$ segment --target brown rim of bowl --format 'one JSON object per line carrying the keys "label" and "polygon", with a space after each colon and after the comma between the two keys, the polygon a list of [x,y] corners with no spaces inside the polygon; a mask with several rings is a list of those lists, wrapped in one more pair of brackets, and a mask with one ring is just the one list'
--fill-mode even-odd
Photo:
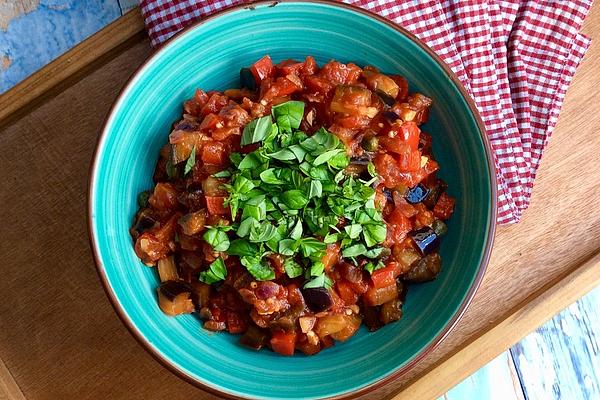
{"label": "brown rim of bowl", "polygon": [[374,19],[392,28],[408,38],[424,50],[430,57],[436,61],[459,90],[475,118],[485,149],[491,186],[491,210],[488,220],[489,230],[481,263],[474,281],[455,314],[436,337],[423,349],[404,365],[380,379],[355,391],[327,397],[333,400],[354,398],[375,390],[396,379],[411,369],[422,359],[436,348],[447,336],[462,316],[479,288],[489,261],[495,235],[497,211],[497,185],[495,164],[491,148],[484,124],[473,101],[457,77],[440,57],[410,32],[386,18],[356,6],[331,0],[260,0],[241,4],[226,8],[193,24],[179,32],[171,38],[138,67],[121,90],[105,119],[102,131],[97,140],[89,171],[87,199],[88,205],[87,219],[88,225],[88,235],[94,258],[96,269],[108,298],[120,319],[143,348],[165,367],[182,379],[203,390],[230,399],[249,399],[226,392],[196,379],[169,361],[151,347],[147,340],[134,327],[117,300],[109,284],[100,260],[92,227],[92,199],[93,177],[97,166],[99,145],[104,138],[107,124],[117,104],[141,70],[155,57],[167,47],[169,43],[185,33],[211,20],[242,9],[252,9],[256,6],[275,6],[281,2],[316,3],[347,9]]}

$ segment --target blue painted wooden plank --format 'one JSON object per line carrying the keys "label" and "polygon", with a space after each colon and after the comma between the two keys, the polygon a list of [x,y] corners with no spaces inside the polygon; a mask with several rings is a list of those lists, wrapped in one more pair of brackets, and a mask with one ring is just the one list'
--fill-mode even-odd
{"label": "blue painted wooden plank", "polygon": [[17,7],[10,9],[8,3],[20,3],[16,0],[9,0],[3,6],[12,13],[17,15],[2,15],[2,23],[6,22],[6,30],[0,29],[0,93],[5,91],[66,51],[121,15],[118,0],[32,0],[24,1],[29,4],[32,11],[25,13]]}
{"label": "blue painted wooden plank", "polygon": [[502,354],[453,388],[437,400],[467,400],[471,399],[490,400],[520,400],[524,399],[523,393],[518,380],[510,352],[507,351]]}
{"label": "blue painted wooden plank", "polygon": [[139,1],[137,0],[119,0],[119,3],[121,7],[123,13],[125,13],[129,11],[138,5]]}
{"label": "blue painted wooden plank", "polygon": [[599,287],[562,312],[512,348],[511,352],[527,399],[557,400],[561,399],[572,400],[600,400],[600,289]]}

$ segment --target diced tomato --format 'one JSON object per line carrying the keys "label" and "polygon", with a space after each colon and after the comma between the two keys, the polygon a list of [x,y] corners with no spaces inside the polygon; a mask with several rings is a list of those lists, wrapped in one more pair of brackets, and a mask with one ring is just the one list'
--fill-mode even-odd
{"label": "diced tomato", "polygon": [[387,302],[398,298],[398,291],[395,282],[393,284],[388,286],[379,288],[371,287],[367,291],[363,296],[363,300],[366,305],[372,306],[376,306],[381,305]]}
{"label": "diced tomato", "polygon": [[400,210],[396,208],[387,218],[387,232],[386,243],[389,245],[402,243],[401,242],[405,239],[407,234],[412,230],[412,226],[411,222]]}
{"label": "diced tomato", "polygon": [[184,103],[184,108],[185,112],[192,115],[197,116],[199,115],[202,108],[208,100],[208,96],[205,92],[200,89],[197,89],[193,98],[189,100]]}
{"label": "diced tomato", "polygon": [[312,75],[305,77],[304,82],[308,90],[313,93],[317,93],[326,94],[333,90],[335,85],[326,79],[315,75]]}
{"label": "diced tomato", "polygon": [[247,329],[247,324],[244,320],[238,313],[232,311],[228,311],[227,316],[227,328],[229,333],[236,334],[245,332]]}
{"label": "diced tomato", "polygon": [[202,133],[196,132],[188,132],[180,130],[175,130],[169,136],[169,141],[172,145],[171,154],[171,159],[174,164],[177,164],[187,159],[190,155],[194,147],[201,143],[205,137]]}
{"label": "diced tomato", "polygon": [[230,209],[223,204],[226,198],[227,197],[212,197],[206,196],[207,209],[210,214],[217,215],[226,215],[230,213]]}
{"label": "diced tomato", "polygon": [[225,127],[242,127],[249,122],[250,118],[248,112],[236,103],[230,100],[227,105],[220,110],[219,115],[222,119]]}
{"label": "diced tomato", "polygon": [[203,106],[201,111],[201,115],[205,116],[211,113],[218,113],[223,107],[227,105],[228,101],[229,101],[227,97],[218,93],[213,93],[209,98],[205,105]]}
{"label": "diced tomato", "polygon": [[319,73],[320,76],[336,85],[355,83],[360,77],[363,71],[353,63],[345,64],[335,61],[331,61],[324,65]]}
{"label": "diced tomato", "polygon": [[272,80],[265,90],[263,90],[263,86],[261,86],[261,100],[269,102],[277,97],[286,96],[291,94],[297,91],[303,89],[286,77],[278,77],[273,83]]}
{"label": "diced tomato", "polygon": [[359,294],[354,291],[352,285],[345,280],[341,279],[336,282],[336,288],[339,295],[346,305],[356,304],[357,300],[358,300]]}
{"label": "diced tomato", "polygon": [[227,192],[223,187],[224,181],[221,179],[216,178],[212,176],[207,176],[202,182],[202,189],[206,197],[211,197],[226,196]]}
{"label": "diced tomato", "polygon": [[199,127],[201,130],[205,130],[214,129],[219,122],[221,122],[221,118],[219,118],[216,114],[212,113],[210,113],[203,119]]}
{"label": "diced tomato", "polygon": [[371,278],[373,285],[373,287],[377,289],[395,284],[396,277],[399,276],[402,270],[399,264],[395,262],[390,262],[383,268],[376,270],[371,274]]}
{"label": "diced tomato", "polygon": [[311,75],[317,72],[318,68],[316,61],[313,56],[308,56],[305,58],[304,65],[304,73],[308,75]]}
{"label": "diced tomato", "polygon": [[411,150],[397,155],[398,167],[402,172],[411,172],[418,171],[421,167],[421,153],[417,150]]}
{"label": "diced tomato", "polygon": [[171,211],[175,209],[178,204],[177,195],[177,191],[174,186],[170,183],[158,183],[155,187],[153,194],[149,198],[149,203],[154,209],[162,211]]}
{"label": "diced tomato", "polygon": [[202,153],[201,158],[204,163],[222,166],[227,164],[229,160],[229,151],[226,145],[223,143],[215,141],[211,141],[205,143],[202,149]]}
{"label": "diced tomato", "polygon": [[276,70],[279,75],[286,75],[291,74],[300,75],[304,68],[304,63],[292,59],[288,59],[283,61],[276,65]]}
{"label": "diced tomato", "polygon": [[383,179],[384,186],[388,188],[393,188],[397,186],[401,183],[401,178],[399,169],[396,161],[392,155],[388,154],[379,154],[375,157],[374,164],[376,169],[379,174]]}
{"label": "diced tomato", "polygon": [[419,203],[414,205],[418,212],[415,219],[415,228],[420,228],[424,226],[431,226],[435,220],[434,213],[428,209],[423,203]]}
{"label": "diced tomato", "polygon": [[274,67],[271,59],[269,55],[265,55],[264,57],[254,63],[250,68],[251,71],[258,86],[263,80],[263,79],[271,77]]}
{"label": "diced tomato", "polygon": [[330,104],[330,110],[337,113],[348,114],[351,116],[364,116],[370,118],[374,118],[377,114],[379,110],[375,107],[371,107],[371,100],[372,92],[364,87],[357,86],[337,85],[334,96]]}
{"label": "diced tomato", "polygon": [[339,259],[340,247],[340,243],[334,243],[327,246],[326,253],[323,257],[321,261],[324,265],[324,270],[329,273],[331,269],[337,263]]}
{"label": "diced tomato", "polygon": [[449,219],[452,214],[454,210],[455,203],[455,199],[449,196],[444,192],[440,196],[433,210],[435,217],[445,220]]}
{"label": "diced tomato", "polygon": [[230,127],[232,128],[227,128],[215,129],[212,134],[212,138],[216,140],[221,142],[226,140],[227,139],[232,136],[237,136],[241,135],[242,131],[240,127]]}
{"label": "diced tomato", "polygon": [[276,352],[282,355],[288,356],[292,356],[294,353],[295,344],[296,340],[296,332],[275,331],[272,336],[270,342],[272,349]]}

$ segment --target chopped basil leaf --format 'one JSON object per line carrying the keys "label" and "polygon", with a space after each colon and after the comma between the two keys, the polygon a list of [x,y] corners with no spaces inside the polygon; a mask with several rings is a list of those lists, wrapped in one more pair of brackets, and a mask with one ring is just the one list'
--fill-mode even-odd
{"label": "chopped basil leaf", "polygon": [[374,271],[382,268],[385,266],[380,260],[379,262],[375,264],[372,262],[365,264],[363,268],[369,272],[371,275],[373,272]]}
{"label": "chopped basil leaf", "polygon": [[374,178],[378,176],[374,165],[370,160],[369,163],[367,165],[367,170],[370,175],[370,176]]}
{"label": "chopped basil leaf", "polygon": [[241,256],[240,259],[241,264],[245,266],[249,273],[257,280],[262,281],[271,280],[275,278],[275,272],[271,267],[262,257],[258,256]]}
{"label": "chopped basil leaf", "polygon": [[260,178],[263,182],[276,185],[285,183],[285,181],[279,179],[276,174],[277,169],[275,168],[270,168],[260,173]]}
{"label": "chopped basil leaf", "polygon": [[370,247],[384,242],[386,238],[387,232],[386,226],[383,224],[368,224],[363,227],[363,236],[366,244]]}
{"label": "chopped basil leaf", "polygon": [[342,149],[335,149],[333,150],[327,151],[317,156],[313,162],[313,165],[316,166],[323,164],[327,162],[333,157],[345,151]]}
{"label": "chopped basil leaf", "polygon": [[279,242],[279,247],[278,251],[280,254],[289,256],[294,255],[297,251],[299,246],[299,242],[295,240],[291,239],[284,239]]}
{"label": "chopped basil leaf", "polygon": [[193,168],[195,164],[196,160],[196,147],[194,146],[191,153],[186,162],[184,170],[184,175],[187,175]]}
{"label": "chopped basil leaf", "polygon": [[272,120],[270,115],[267,115],[252,121],[244,128],[240,143],[242,146],[262,141],[271,131],[272,127]]}
{"label": "chopped basil leaf", "polygon": [[363,255],[367,250],[365,246],[361,243],[351,246],[346,248],[342,250],[342,256],[345,257],[355,257],[361,255]]}
{"label": "chopped basil leaf", "polygon": [[199,280],[207,284],[212,284],[225,279],[227,276],[227,270],[223,260],[220,256],[213,262],[209,265],[209,269],[200,273],[199,276]]}
{"label": "chopped basil leaf", "polygon": [[294,240],[298,240],[301,238],[303,230],[302,226],[302,222],[299,218],[298,220],[289,234],[290,238]]}
{"label": "chopped basil leaf", "polygon": [[303,191],[299,190],[289,190],[281,194],[281,199],[284,204],[291,209],[295,210],[303,208],[309,201],[307,197]]}
{"label": "chopped basil leaf", "polygon": [[351,239],[355,239],[359,237],[361,232],[362,232],[362,226],[359,224],[352,224],[344,227],[344,229],[346,233],[349,237]]}
{"label": "chopped basil leaf", "polygon": [[227,170],[223,170],[223,171],[218,172],[214,174],[212,174],[213,177],[218,178],[226,178],[232,176],[231,171]]}
{"label": "chopped basil leaf", "polygon": [[322,262],[318,261],[312,264],[310,272],[311,276],[317,276],[321,275],[324,271],[324,265]]}
{"label": "chopped basil leaf", "polygon": [[276,228],[267,221],[265,221],[257,227],[255,225],[255,229],[251,229],[250,233],[249,238],[251,242],[266,242],[272,239],[276,234]]}
{"label": "chopped basil leaf", "polygon": [[291,258],[289,258],[284,261],[284,269],[289,278],[295,278],[302,275],[303,271],[303,269],[300,264]]}
{"label": "chopped basil leaf", "polygon": [[314,197],[321,197],[323,189],[321,181],[316,180],[312,180],[310,183],[308,194],[309,199],[313,198]]}
{"label": "chopped basil leaf", "polygon": [[288,101],[272,107],[272,114],[277,124],[282,131],[286,132],[290,132],[294,129],[297,129],[300,125],[304,112],[304,103],[300,101]]}
{"label": "chopped basil leaf", "polygon": [[229,248],[226,252],[230,255],[243,256],[255,256],[259,252],[258,247],[254,244],[245,239],[236,239],[231,242]]}
{"label": "chopped basil leaf", "polygon": [[325,285],[325,277],[324,273],[323,273],[304,284],[304,288],[315,288],[324,287]]}
{"label": "chopped basil leaf", "polygon": [[272,158],[279,160],[293,160],[297,157],[296,156],[293,151],[292,151],[288,149],[282,149],[274,153],[268,154],[269,157]]}
{"label": "chopped basil leaf", "polygon": [[220,252],[225,251],[229,248],[230,242],[228,237],[226,233],[222,230],[217,227],[211,227],[204,233],[203,237],[206,242],[213,247],[214,250]]}

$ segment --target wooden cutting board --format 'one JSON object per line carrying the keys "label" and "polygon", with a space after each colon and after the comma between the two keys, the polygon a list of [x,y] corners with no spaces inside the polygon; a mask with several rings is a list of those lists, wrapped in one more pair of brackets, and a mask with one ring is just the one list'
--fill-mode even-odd
{"label": "wooden cutting board", "polygon": [[[106,114],[128,77],[152,53],[137,9],[132,11],[0,97],[0,254],[2,258],[0,292],[0,399],[143,399],[162,398],[190,400],[216,398],[184,382],[154,361],[126,330],[110,306],[95,271],[86,232],[86,189],[90,160]],[[443,393],[600,283],[600,135],[600,105],[595,88],[600,86],[600,44],[594,42],[569,91],[558,126],[539,171],[531,205],[520,224],[498,227],[494,251],[484,281],[468,311],[445,341],[409,373],[368,398],[432,399]],[[593,37],[600,33],[600,6],[594,6],[583,30]]]}

